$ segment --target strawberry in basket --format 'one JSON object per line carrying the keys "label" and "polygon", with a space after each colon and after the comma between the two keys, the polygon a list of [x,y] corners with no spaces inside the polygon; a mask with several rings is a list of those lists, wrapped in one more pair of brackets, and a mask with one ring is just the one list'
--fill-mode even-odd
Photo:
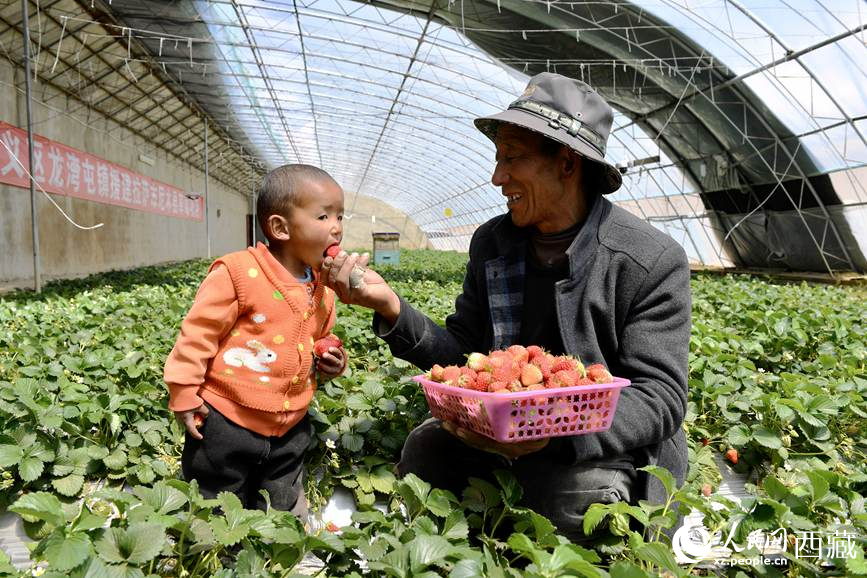
{"label": "strawberry in basket", "polygon": [[426,375],[432,381],[477,391],[503,393],[559,388],[580,385],[604,384],[614,382],[613,377],[602,364],[594,364],[586,368],[579,360],[571,356],[555,356],[536,346],[514,345],[505,350],[495,350],[486,355],[479,352],[470,353],[465,366],[446,366],[434,365]]}
{"label": "strawberry in basket", "polygon": [[465,365],[434,366],[425,374],[413,378],[422,385],[431,413],[434,417],[502,442],[516,442],[549,437],[579,435],[607,430],[613,421],[621,389],[629,385],[629,380],[613,377],[604,365],[596,363],[586,367],[575,357],[565,355],[555,356],[537,346],[524,347],[518,345],[484,354],[477,351],[469,355]]}

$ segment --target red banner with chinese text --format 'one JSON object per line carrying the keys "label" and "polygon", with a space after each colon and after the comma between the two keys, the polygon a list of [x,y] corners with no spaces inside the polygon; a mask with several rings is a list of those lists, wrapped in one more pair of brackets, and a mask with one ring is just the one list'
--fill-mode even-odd
{"label": "red banner with chinese text", "polygon": [[[34,134],[34,152],[33,175],[37,183],[47,192],[102,203],[110,204],[184,219],[203,220],[203,198],[189,199],[183,190],[129,170],[119,165]],[[0,120],[0,183],[29,188],[29,180],[25,169],[28,165],[27,132]]]}

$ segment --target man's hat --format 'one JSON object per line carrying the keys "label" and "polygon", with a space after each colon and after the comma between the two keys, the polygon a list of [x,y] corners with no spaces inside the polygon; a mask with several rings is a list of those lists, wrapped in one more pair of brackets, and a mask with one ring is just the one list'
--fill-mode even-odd
{"label": "man's hat", "polygon": [[604,160],[606,145],[613,121],[613,112],[607,102],[586,83],[557,74],[545,72],[532,77],[523,94],[509,105],[508,109],[496,115],[475,119],[475,126],[493,141],[499,124],[505,122],[526,128],[567,146],[587,159],[603,165],[606,177],[602,182],[603,189],[600,193],[607,194],[615,191],[622,185],[622,177],[618,169]]}

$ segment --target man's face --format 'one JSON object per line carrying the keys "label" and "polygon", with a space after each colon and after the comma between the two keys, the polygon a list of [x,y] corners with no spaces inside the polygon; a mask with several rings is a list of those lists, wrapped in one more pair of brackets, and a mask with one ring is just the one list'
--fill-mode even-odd
{"label": "man's face", "polygon": [[519,227],[535,226],[540,232],[547,233],[565,230],[576,222],[576,210],[578,203],[578,191],[566,168],[570,166],[573,172],[581,169],[573,166],[576,161],[565,148],[550,156],[542,152],[543,135],[508,123],[499,125],[495,141],[496,149],[496,164],[491,180],[494,185],[501,187],[502,193],[507,199],[507,206],[514,224]]}
{"label": "man's face", "polygon": [[344,193],[338,184],[328,179],[305,182],[298,192],[295,203],[287,217],[290,238],[287,245],[293,256],[305,265],[318,270],[324,259],[324,252],[329,246],[342,241],[342,225],[344,209]]}

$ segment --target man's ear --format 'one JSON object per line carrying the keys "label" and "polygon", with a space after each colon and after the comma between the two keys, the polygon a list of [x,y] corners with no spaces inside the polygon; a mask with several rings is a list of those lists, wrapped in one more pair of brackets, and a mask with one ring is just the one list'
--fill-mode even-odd
{"label": "man's ear", "polygon": [[565,177],[570,178],[576,173],[580,173],[581,163],[581,159],[576,153],[566,146],[563,146],[560,151],[561,158],[560,158],[562,170]]}
{"label": "man's ear", "polygon": [[270,234],[269,238],[280,241],[288,241],[291,237],[288,222],[286,218],[280,215],[272,214],[266,221],[266,225]]}

